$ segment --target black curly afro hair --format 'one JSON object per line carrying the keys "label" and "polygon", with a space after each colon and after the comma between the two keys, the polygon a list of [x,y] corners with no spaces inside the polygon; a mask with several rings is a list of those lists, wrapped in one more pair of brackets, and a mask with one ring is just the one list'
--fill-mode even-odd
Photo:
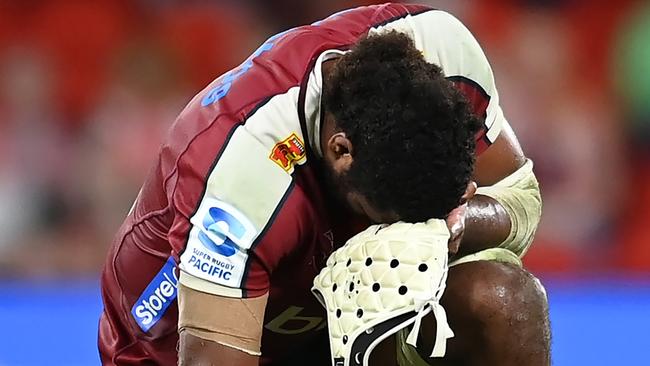
{"label": "black curly afro hair", "polygon": [[346,54],[339,59],[325,80],[323,94],[323,104],[325,111],[333,116],[338,130],[345,133],[353,145],[353,163],[345,177],[348,186],[362,195],[379,210],[396,213],[402,221],[419,222],[432,218],[443,218],[458,205],[472,175],[475,157],[475,136],[481,125],[477,117],[471,112],[466,98],[442,73],[441,68],[427,62],[407,35],[393,31],[363,38]]}

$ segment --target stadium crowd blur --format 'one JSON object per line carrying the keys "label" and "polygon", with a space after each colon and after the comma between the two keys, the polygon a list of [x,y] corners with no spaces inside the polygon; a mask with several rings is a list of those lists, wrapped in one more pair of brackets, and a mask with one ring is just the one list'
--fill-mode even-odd
{"label": "stadium crowd blur", "polygon": [[[169,125],[189,99],[215,77],[240,63],[268,36],[290,27],[312,22],[339,10],[373,1],[233,0],[212,1],[170,0],[0,0],[0,277],[94,276],[102,265],[107,246],[134,199]],[[482,44],[494,69],[504,111],[517,132],[527,154],[534,159],[543,194],[544,213],[535,244],[525,261],[536,272],[575,276],[596,271],[650,273],[650,5],[647,1],[563,0],[447,0],[428,3],[451,12],[465,22]]]}

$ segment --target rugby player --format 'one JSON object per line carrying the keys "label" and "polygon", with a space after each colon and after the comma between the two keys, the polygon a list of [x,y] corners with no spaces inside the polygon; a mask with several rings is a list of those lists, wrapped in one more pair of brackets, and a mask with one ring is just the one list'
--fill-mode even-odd
{"label": "rugby player", "polygon": [[531,161],[526,159],[501,110],[491,69],[476,40],[458,20],[445,12],[418,5],[387,4],[350,9],[308,26],[295,28],[271,37],[238,67],[216,79],[190,102],[175,122],[155,164],[110,249],[102,277],[104,309],[99,326],[99,346],[102,362],[109,365],[254,365],[329,364],[325,313],[310,291],[312,281],[332,251],[373,222],[417,221],[446,217],[452,236],[449,246],[454,255],[444,305],[449,311],[449,323],[456,333],[443,360],[425,357],[434,336],[423,329],[419,340],[424,351],[410,349],[396,336],[375,353],[383,356],[374,362],[403,365],[434,362],[474,365],[548,365],[548,327],[545,297],[537,281],[523,270],[519,259],[531,243],[542,207]]}

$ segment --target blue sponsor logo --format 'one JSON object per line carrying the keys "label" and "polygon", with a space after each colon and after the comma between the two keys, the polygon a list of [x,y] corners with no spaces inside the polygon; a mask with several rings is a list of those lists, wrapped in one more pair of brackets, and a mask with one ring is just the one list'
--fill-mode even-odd
{"label": "blue sponsor logo", "polygon": [[237,219],[232,215],[223,209],[218,207],[212,207],[207,212],[201,224],[205,230],[213,234],[219,239],[220,243],[217,243],[213,240],[203,231],[199,231],[198,238],[205,248],[213,252],[219,253],[224,256],[229,257],[235,254],[237,249],[237,244],[230,237],[242,239],[246,232],[245,226]]}
{"label": "blue sponsor logo", "polygon": [[187,265],[195,268],[205,274],[208,275],[214,279],[222,279],[228,281],[231,279],[235,265],[226,261],[219,260],[204,252],[199,249],[193,248],[192,253],[188,260],[186,260]]}
{"label": "blue sponsor logo", "polygon": [[174,260],[171,256],[158,273],[142,293],[140,297],[132,307],[131,312],[136,322],[145,333],[160,320],[169,306],[173,303],[176,298],[177,294],[178,279],[175,270],[176,265]]}

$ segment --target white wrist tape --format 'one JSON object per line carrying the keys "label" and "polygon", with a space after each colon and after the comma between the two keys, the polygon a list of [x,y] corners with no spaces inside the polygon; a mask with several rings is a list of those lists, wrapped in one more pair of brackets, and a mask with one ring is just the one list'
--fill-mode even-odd
{"label": "white wrist tape", "polygon": [[436,336],[432,357],[442,357],[445,353],[447,339],[454,336],[448,325],[445,311],[439,302],[446,286],[449,231],[444,220],[433,220],[423,223],[410,224],[401,222],[387,226],[375,225],[356,235],[328,258],[327,265],[315,279],[312,290],[321,303],[326,307],[333,365],[340,366],[368,365],[369,356],[374,347],[384,339],[409,325],[414,324],[406,342],[415,346],[422,318],[432,312],[436,319]]}
{"label": "white wrist tape", "polygon": [[501,204],[511,219],[511,228],[509,236],[498,246],[512,251],[519,256],[523,257],[533,240],[541,215],[542,204],[538,181],[533,172],[533,163],[529,158],[526,163],[514,173],[493,185],[485,187],[479,187],[476,194],[489,196]]}

